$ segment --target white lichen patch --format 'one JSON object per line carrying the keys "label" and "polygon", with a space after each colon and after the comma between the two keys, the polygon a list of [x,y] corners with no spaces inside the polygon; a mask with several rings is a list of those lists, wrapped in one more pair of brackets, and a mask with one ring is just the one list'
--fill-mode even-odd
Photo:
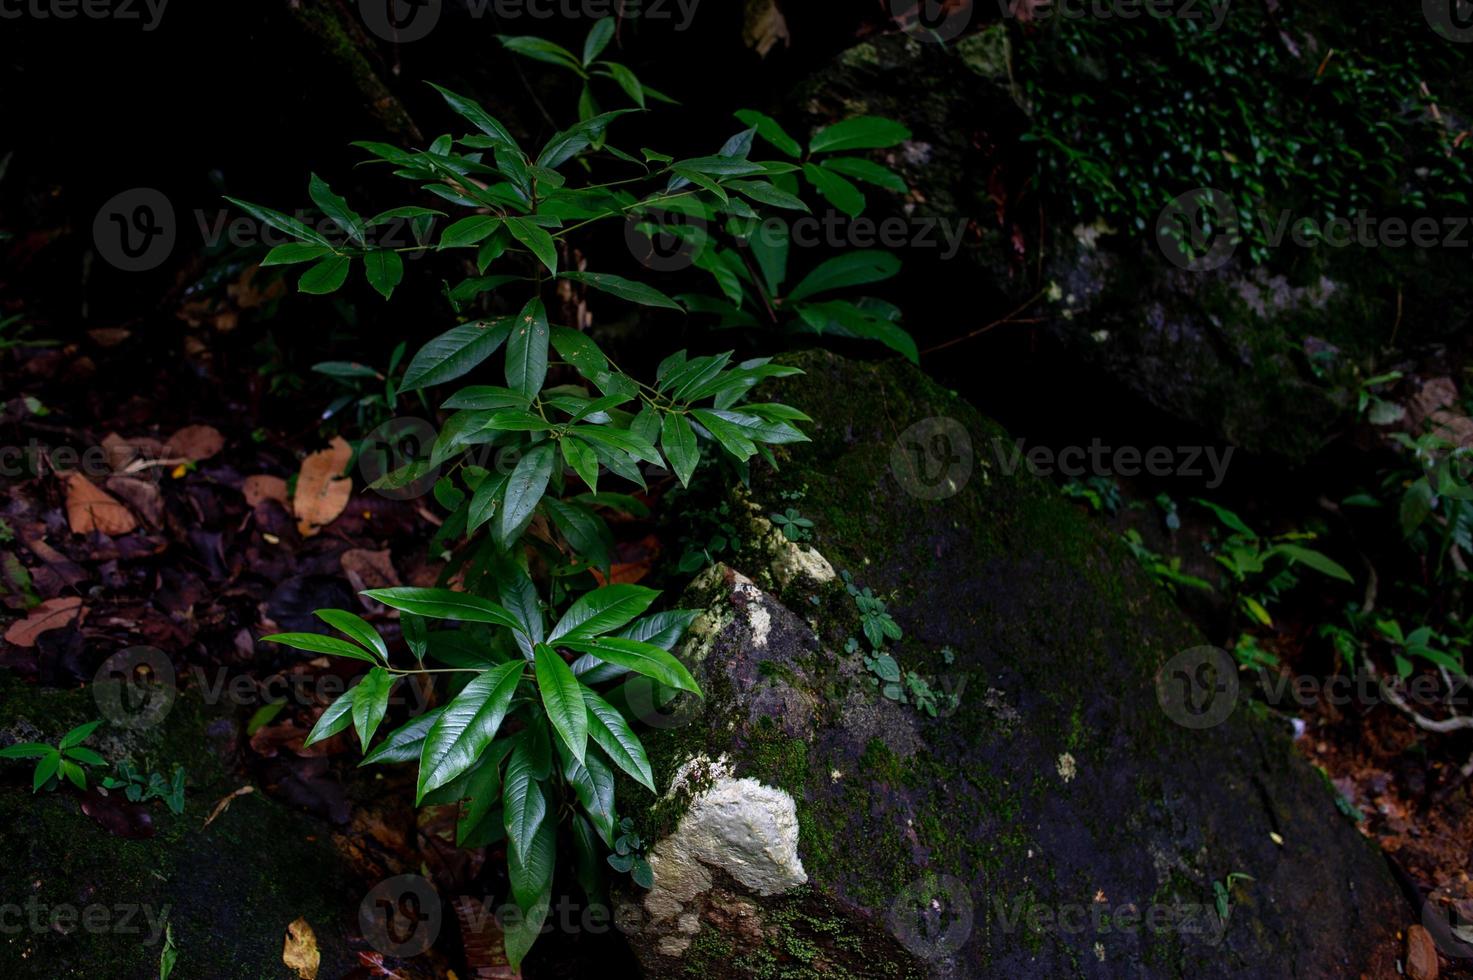
{"label": "white lichen patch", "polygon": [[673,776],[666,797],[672,798],[682,791],[725,778],[731,778],[732,768],[728,754],[722,753],[714,762],[704,753],[698,753],[680,765]]}
{"label": "white lichen patch", "polygon": [[[786,792],[751,779],[722,776],[694,798],[671,836],[659,842],[648,856],[656,881],[643,902],[654,923],[677,926],[661,939],[660,952],[679,956],[689,944],[691,936],[686,930],[689,903],[713,886],[710,868],[720,868],[752,892],[763,897],[783,893],[808,881],[797,850],[799,832],[794,799]],[[688,774],[695,771],[689,763],[680,769]]]}
{"label": "white lichen patch", "polygon": [[747,614],[752,636],[752,643],[754,647],[761,648],[766,647],[771,629],[771,616],[765,605],[758,601],[748,603]]}
{"label": "white lichen patch", "polygon": [[1057,762],[1057,771],[1062,780],[1067,783],[1073,780],[1077,774],[1077,764],[1072,754],[1065,752],[1058,757]]}

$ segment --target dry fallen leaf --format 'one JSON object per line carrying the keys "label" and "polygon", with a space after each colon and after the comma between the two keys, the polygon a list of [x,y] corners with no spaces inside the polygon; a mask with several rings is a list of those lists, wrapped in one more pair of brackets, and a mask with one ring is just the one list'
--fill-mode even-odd
{"label": "dry fallen leaf", "polygon": [[329,448],[308,455],[302,462],[295,490],[293,508],[298,520],[299,531],[304,537],[314,535],[324,526],[336,519],[347,506],[352,492],[352,480],[340,477],[352,457],[352,447],[340,436],[334,438]]}
{"label": "dry fallen leaf", "polygon": [[73,596],[49,599],[32,609],[25,619],[12,624],[4,635],[5,641],[22,647],[32,647],[41,633],[65,627],[83,613],[82,598]]}
{"label": "dry fallen leaf", "polygon": [[748,47],[754,48],[760,57],[765,57],[778,41],[782,41],[785,47],[790,44],[790,34],[784,17],[775,0],[748,0],[746,5],[743,38]]}
{"label": "dry fallen leaf", "polygon": [[140,513],[149,524],[155,527],[160,526],[163,518],[163,499],[159,487],[151,481],[128,476],[112,476],[107,479],[106,487]]}
{"label": "dry fallen leaf", "polygon": [[241,787],[219,800],[202,826],[202,829],[209,826],[214,820],[227,810],[234,799],[255,792],[253,785],[246,785]]}
{"label": "dry fallen leaf", "polygon": [[87,534],[95,530],[111,536],[126,534],[136,529],[138,525],[137,519],[122,503],[94,485],[78,472],[66,475],[66,508],[69,526],[74,533]]}
{"label": "dry fallen leaf", "polygon": [[183,457],[196,462],[210,458],[223,449],[225,442],[223,435],[212,426],[196,424],[184,427],[174,434],[168,441],[165,448],[165,454],[171,457]]}
{"label": "dry fallen leaf", "polygon": [[1439,973],[1439,963],[1436,945],[1432,937],[1426,928],[1417,924],[1409,927],[1406,938],[1406,976],[1412,980],[1436,980]]}
{"label": "dry fallen leaf", "polygon": [[340,563],[343,570],[355,592],[361,592],[367,589],[399,586],[401,583],[398,575],[391,562],[389,549],[374,551],[366,549],[349,549],[340,556]]}
{"label": "dry fallen leaf", "polygon": [[284,507],[288,507],[288,495],[286,481],[279,477],[267,475],[251,475],[243,481],[241,489],[247,503],[253,509],[263,500],[275,500]]}
{"label": "dry fallen leaf", "polygon": [[316,980],[321,958],[315,933],[304,918],[299,917],[288,926],[282,957],[284,965],[295,969],[300,980]]}

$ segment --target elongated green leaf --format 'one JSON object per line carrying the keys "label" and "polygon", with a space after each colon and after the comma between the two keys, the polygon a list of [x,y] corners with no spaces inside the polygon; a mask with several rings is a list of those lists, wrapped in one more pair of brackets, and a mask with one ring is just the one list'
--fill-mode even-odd
{"label": "elongated green leaf", "polygon": [[597,753],[591,753],[581,762],[564,752],[563,774],[606,845],[613,846],[615,784],[613,772]]}
{"label": "elongated green leaf", "polygon": [[799,157],[801,153],[801,145],[787,133],[775,119],[757,111],[746,109],[735,113],[736,117],[745,124],[756,129],[757,133],[779,150],[791,157]]}
{"label": "elongated green leaf", "polygon": [[227,196],[226,200],[239,207],[256,219],[266,225],[300,240],[331,248],[332,244],[325,236],[294,218],[277,211]]}
{"label": "elongated green leaf", "polygon": [[556,528],[568,542],[576,553],[590,564],[608,573],[610,569],[614,544],[611,532],[604,520],[586,506],[572,502],[565,502],[553,496],[544,497],[543,505]]}
{"label": "elongated green leaf", "polygon": [[788,295],[788,301],[797,301],[826,291],[879,281],[893,277],[900,270],[900,260],[890,252],[878,250],[860,250],[846,253],[824,262],[801,280]]}
{"label": "elongated green leaf", "polygon": [[342,197],[333,192],[327,183],[314,172],[309,179],[309,195],[326,216],[331,219],[357,244],[364,244],[364,225],[362,217],[353,210]]}
{"label": "elongated green leaf", "polygon": [[601,587],[583,595],[567,610],[549,635],[549,643],[588,639],[624,626],[645,611],[659,594],[657,590],[633,584],[614,584]]}
{"label": "elongated green leaf", "polygon": [[740,461],[745,461],[756,454],[756,445],[741,429],[709,410],[693,409],[692,414],[711,434],[719,443]]}
{"label": "elongated green leaf", "polygon": [[360,765],[401,763],[418,760],[421,756],[424,742],[429,731],[437,722],[445,709],[441,707],[421,714],[393,731],[371,752],[363,759]]}
{"label": "elongated green leaf", "polygon": [[309,746],[339,733],[353,723],[352,712],[354,700],[354,691],[350,690],[339,697],[325,709],[306,738],[304,745]]}
{"label": "elongated green leaf", "polygon": [[402,206],[383,211],[371,218],[365,223],[365,227],[373,227],[399,218],[415,218],[446,217],[445,212],[417,206]]}
{"label": "elongated green leaf", "polygon": [[316,616],[362,646],[372,651],[376,651],[381,661],[386,663],[389,655],[386,643],[374,627],[362,618],[348,611],[335,609],[322,609],[315,612]]}
{"label": "elongated green leaf", "polygon": [[643,746],[622,715],[612,705],[584,686],[581,691],[588,709],[588,735],[609,757],[620,768],[651,791],[655,792],[652,771]]}
{"label": "elongated green leaf", "polygon": [[440,588],[395,587],[382,589],[365,590],[362,594],[391,607],[429,618],[488,623],[520,631],[522,627],[516,617],[496,603],[475,596]]}
{"label": "elongated green leaf", "polygon": [[477,676],[445,707],[440,717],[427,734],[421,754],[417,800],[423,798],[426,793],[448,783],[469,769],[494,738],[509,708],[524,671],[525,662],[518,660],[497,666]]}
{"label": "elongated green leaf", "polygon": [[911,133],[905,126],[893,120],[872,116],[859,116],[833,124],[817,132],[810,142],[810,153],[834,152],[845,150],[891,147],[911,137]]}
{"label": "elongated green leaf", "polygon": [[759,203],[783,209],[810,212],[810,208],[799,197],[781,190],[769,182],[761,181],[734,180],[728,182],[726,186]]}
{"label": "elongated green leaf", "polygon": [[259,264],[263,267],[292,264],[310,261],[331,254],[332,250],[326,246],[296,242],[275,246]]}
{"label": "elongated green leaf", "polygon": [[340,288],[346,280],[351,266],[351,257],[334,255],[324,258],[305,272],[298,281],[298,291],[314,295],[330,294]]}
{"label": "elongated green leaf", "polygon": [[33,792],[37,792],[57,773],[62,761],[60,753],[54,749],[48,748],[48,752],[38,763],[33,773]]}
{"label": "elongated green leaf", "polygon": [[832,170],[852,178],[864,181],[894,192],[903,194],[907,192],[908,188],[904,180],[892,170],[868,160],[856,157],[839,157],[822,160],[820,167]]}
{"label": "elongated green leaf", "polygon": [[535,673],[542,702],[555,731],[574,757],[581,762],[585,758],[588,735],[587,711],[581,697],[581,685],[568,666],[552,648],[545,644],[538,644],[535,649]]}
{"label": "elongated green leaf", "polygon": [[310,652],[330,654],[374,663],[378,662],[368,651],[338,638],[319,634],[293,632],[268,635],[260,638],[264,642],[271,642]]}
{"label": "elongated green leaf", "polygon": [[591,492],[597,492],[599,466],[596,454],[586,444],[571,438],[560,439],[560,449],[565,460],[585,483]]}
{"label": "elongated green leaf", "polygon": [[582,55],[582,63],[586,68],[601,54],[613,37],[615,26],[615,20],[611,17],[603,17],[596,20],[585,39]]}
{"label": "elongated green leaf", "polygon": [[589,640],[562,640],[563,644],[582,653],[587,653],[605,662],[622,666],[674,688],[701,695],[699,686],[686,669],[673,655],[654,645],[636,640],[616,637],[597,637]]}
{"label": "elongated green leaf", "polygon": [[504,504],[498,526],[503,541],[511,541],[531,516],[545,492],[555,463],[554,449],[551,443],[544,443],[529,450],[518,462],[507,482]]}
{"label": "elongated green leaf", "polygon": [[352,713],[354,725],[359,735],[361,748],[366,753],[371,739],[386,713],[388,698],[395,678],[383,668],[375,666],[351,691],[353,700]]}
{"label": "elongated green leaf", "polygon": [[401,388],[408,391],[443,383],[463,375],[477,366],[497,350],[506,340],[512,329],[512,321],[508,317],[490,321],[473,321],[459,325],[431,340],[415,355],[406,371]]}
{"label": "elongated green leaf", "polygon": [[512,751],[508,761],[503,783],[503,816],[510,851],[522,856],[529,854],[534,840],[547,815],[546,801],[536,778],[537,767],[534,763],[527,739],[521,739]]}
{"label": "elongated green leaf", "polygon": [[506,373],[508,387],[520,392],[530,399],[540,391],[546,378],[548,359],[549,329],[545,309],[541,300],[533,297],[514,320],[507,344]]}
{"label": "elongated green leaf", "polygon": [[474,215],[457,221],[446,227],[442,234],[438,245],[439,249],[466,247],[477,244],[497,231],[501,224],[501,218],[485,215]]}
{"label": "elongated green leaf", "polygon": [[451,108],[474,125],[478,129],[498,144],[503,145],[514,151],[518,150],[517,145],[503,125],[488,113],[475,101],[432,83],[428,83],[439,92]]}
{"label": "elongated green leaf", "polygon": [[505,225],[511,235],[529,249],[548,270],[550,274],[556,275],[558,262],[556,247],[552,236],[544,229],[524,218],[514,217],[505,219]]}
{"label": "elongated green leaf", "polygon": [[366,278],[372,287],[387,299],[391,297],[393,291],[402,280],[404,272],[403,260],[397,252],[390,250],[382,250],[368,253],[363,257]]}
{"label": "elongated green leaf", "polygon": [[70,730],[59,740],[58,747],[63,750],[79,745],[87,739],[102,723],[101,719],[85,723]]}
{"label": "elongated green leaf", "polygon": [[1267,554],[1280,554],[1332,578],[1353,583],[1353,577],[1343,566],[1318,551],[1290,543],[1281,543],[1271,548]]}
{"label": "elongated green leaf", "polygon": [[700,458],[700,454],[694,433],[684,416],[671,412],[664,417],[661,430],[661,447],[675,474],[683,486],[687,486]]}
{"label": "elongated green leaf", "polygon": [[852,217],[857,217],[863,212],[866,202],[864,195],[853,183],[839,174],[811,164],[805,164],[803,168],[804,175],[819,193],[837,208]]}
{"label": "elongated green leaf", "polygon": [[478,486],[472,496],[467,513],[467,533],[473,533],[493,517],[503,498],[508,475],[487,475]]}
{"label": "elongated green leaf", "polygon": [[540,152],[537,162],[543,168],[554,169],[595,143],[601,140],[609,124],[617,117],[637,110],[621,109],[596,115],[582,121],[555,135]]}
{"label": "elongated green leaf", "polygon": [[565,271],[559,276],[564,279],[583,283],[623,299],[644,305],[680,310],[684,309],[680,305],[668,296],[648,285],[611,274]]}
{"label": "elongated green leaf", "polygon": [[633,457],[657,465],[663,465],[663,461],[656,448],[647,441],[630,431],[617,428],[611,425],[607,426],[579,425],[571,431],[579,437],[589,441],[616,449]]}
{"label": "elongated green leaf", "polygon": [[0,750],[0,758],[9,759],[30,759],[41,758],[57,750],[54,747],[43,743],[27,742],[12,745]]}

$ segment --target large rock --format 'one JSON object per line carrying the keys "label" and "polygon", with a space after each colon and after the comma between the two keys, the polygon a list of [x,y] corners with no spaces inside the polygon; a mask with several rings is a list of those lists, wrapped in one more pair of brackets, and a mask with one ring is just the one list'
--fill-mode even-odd
{"label": "large rock", "polygon": [[[902,362],[865,366],[821,353],[795,358],[807,372],[767,393],[811,413],[813,444],[793,447],[779,472],[755,477],[751,498],[736,498],[743,547],[736,559],[698,575],[685,602],[704,609],[680,650],[707,695],[663,712],[647,741],[663,795],[644,821],[656,883],[624,921],[649,977],[812,977],[1342,977],[1391,975],[1405,909],[1381,856],[1337,810],[1332,791],[1276,726],[1240,706],[1215,727],[1186,728],[1157,700],[1157,670],[1202,640],[1120,546],[1044,483],[1021,472],[1006,476],[973,449],[1000,430]],[[905,635],[886,649],[936,693],[936,714],[880,695],[859,652],[845,653],[846,638],[863,636],[857,606],[835,568],[881,597]],[[795,506],[816,524],[813,546],[788,543],[762,515]],[[937,467],[914,476],[916,453]]]}
{"label": "large rock", "polygon": [[[178,953],[175,978],[206,977],[222,980],[292,980],[300,975],[282,962],[288,925],[304,918],[316,936],[322,979],[342,976],[357,962],[347,942],[360,895],[328,841],[331,829],[256,792],[238,797],[205,828],[217,801],[246,784],[222,765],[207,734],[206,714],[193,699],[181,696],[158,726],[132,730],[106,724],[87,742],[112,763],[127,757],[138,770],[169,772],[182,765],[188,776],[185,811],[177,817],[157,802],[147,806],[153,835],[140,838],[139,809],[86,802],[98,819],[84,815],[82,798],[70,789],[31,794],[29,762],[0,761],[0,816],[5,854],[0,883],[0,976],[137,980],[159,976],[165,921],[170,925]],[[89,692],[44,690],[8,678],[0,682],[0,743],[55,739],[71,727],[99,716]]]}

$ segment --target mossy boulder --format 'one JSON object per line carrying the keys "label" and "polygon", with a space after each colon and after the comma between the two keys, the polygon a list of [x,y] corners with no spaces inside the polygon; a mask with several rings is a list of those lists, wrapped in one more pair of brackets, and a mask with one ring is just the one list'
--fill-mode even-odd
{"label": "mossy boulder", "polygon": [[[1250,262],[1246,243],[1214,267],[1193,271],[1172,261],[1151,227],[1116,227],[1074,213],[1064,187],[1040,184],[1040,155],[1050,144],[1027,139],[1037,109],[1023,94],[1027,44],[1042,43],[1036,35],[998,22],[942,46],[902,34],[873,38],[842,52],[793,91],[789,109],[815,126],[853,115],[876,114],[901,120],[913,138],[883,156],[913,190],[903,201],[872,191],[866,217],[904,214],[919,237],[930,222],[966,227],[956,256],[942,249],[906,266],[901,277],[908,320],[922,347],[957,337],[950,304],[959,280],[982,322],[1014,310],[1085,376],[1102,382],[1095,398],[1120,394],[1240,448],[1294,462],[1311,457],[1337,435],[1353,415],[1360,381],[1429,348],[1459,344],[1473,318],[1473,295],[1461,285],[1466,248],[1300,247],[1287,234],[1263,266]],[[1199,189],[1191,179],[1164,174],[1152,179],[1163,189],[1162,205]],[[1274,229],[1285,213],[1300,218],[1287,203],[1270,201],[1259,205]],[[1311,73],[1324,53],[1306,55]],[[936,241],[928,234],[912,243],[922,247]]]}
{"label": "mossy boulder", "polygon": [[[111,763],[127,758],[138,770],[170,773],[177,764],[187,772],[184,812],[176,816],[159,803],[149,804],[152,837],[118,836],[83,813],[83,796],[68,788],[31,794],[29,762],[0,762],[0,826],[4,827],[4,861],[0,873],[0,899],[6,914],[0,922],[0,975],[15,977],[145,980],[158,977],[165,920],[170,924],[179,959],[173,976],[250,980],[298,977],[281,959],[289,924],[304,918],[317,937],[321,978],[343,976],[356,960],[347,947],[347,931],[358,897],[329,843],[331,829],[254,791],[233,799],[229,808],[204,827],[217,802],[249,782],[224,766],[207,732],[208,717],[197,701],[181,696],[158,726],[133,731],[105,724],[87,741]],[[55,739],[70,728],[99,716],[89,692],[48,690],[7,679],[0,682],[0,743]],[[114,812],[114,829],[132,825]]]}
{"label": "mossy boulder", "polygon": [[[1297,754],[1287,733],[1241,704],[1215,727],[1185,728],[1158,698],[1157,671],[1203,641],[1165,594],[1097,524],[1024,469],[1007,475],[973,449],[1002,431],[902,361],[869,365],[811,352],[792,359],[807,372],[765,393],[809,412],[812,443],[796,446],[734,501],[744,523],[740,555],[699,575],[684,601],[705,610],[679,649],[707,696],[662,710],[646,740],[662,792],[643,821],[656,883],[624,920],[649,977],[1389,976],[1406,910],[1381,856],[1339,811],[1329,783]],[[903,635],[883,643],[904,678],[886,697],[852,588],[878,598]],[[812,542],[790,542],[763,516],[793,506],[814,523]]]}

